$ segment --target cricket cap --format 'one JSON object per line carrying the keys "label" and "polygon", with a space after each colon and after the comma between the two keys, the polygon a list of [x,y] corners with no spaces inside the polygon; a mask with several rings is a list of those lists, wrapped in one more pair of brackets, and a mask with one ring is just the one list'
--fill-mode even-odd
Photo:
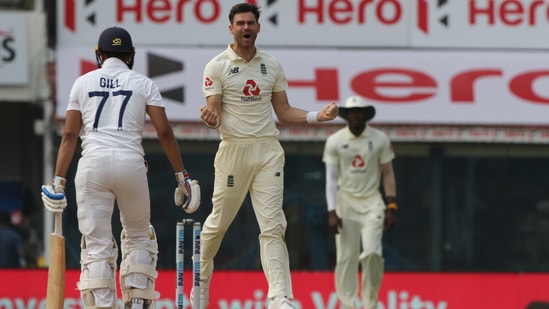
{"label": "cricket cap", "polygon": [[111,52],[120,53],[129,52],[133,52],[134,50],[132,39],[128,31],[123,28],[114,26],[107,28],[101,33],[98,40],[97,49],[104,52]]}

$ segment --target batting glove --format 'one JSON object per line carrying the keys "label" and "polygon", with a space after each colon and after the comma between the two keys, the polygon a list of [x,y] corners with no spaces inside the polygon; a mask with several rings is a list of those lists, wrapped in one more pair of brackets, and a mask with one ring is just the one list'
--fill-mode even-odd
{"label": "batting glove", "polygon": [[67,202],[64,191],[65,187],[66,179],[62,177],[56,176],[52,181],[51,185],[44,185],[41,187],[41,191],[42,200],[46,209],[54,213],[59,213],[64,211],[67,206]]}
{"label": "batting glove", "polygon": [[197,180],[191,180],[186,170],[182,170],[184,171],[175,173],[176,180],[178,181],[178,186],[175,190],[174,197],[175,204],[182,207],[185,212],[189,213],[193,213],[199,208],[200,204],[201,195],[200,191],[200,187]]}

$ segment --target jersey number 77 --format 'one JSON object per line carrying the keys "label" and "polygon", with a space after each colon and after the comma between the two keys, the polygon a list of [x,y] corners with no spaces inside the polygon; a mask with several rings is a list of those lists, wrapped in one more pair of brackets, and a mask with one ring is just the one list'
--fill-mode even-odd
{"label": "jersey number 77", "polygon": [[[97,109],[93,126],[93,130],[97,131],[99,120],[104,107],[108,100],[110,95],[109,91],[92,91],[88,93],[88,97],[101,97],[101,101]],[[119,112],[117,129],[122,131],[122,125],[123,115],[126,107],[132,95],[132,90],[120,90],[118,91],[113,91],[111,96],[124,96],[124,98]]]}

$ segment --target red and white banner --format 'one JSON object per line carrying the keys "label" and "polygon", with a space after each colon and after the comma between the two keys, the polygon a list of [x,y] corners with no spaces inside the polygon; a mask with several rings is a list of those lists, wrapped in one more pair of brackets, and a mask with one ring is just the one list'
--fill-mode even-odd
{"label": "red and white banner", "polygon": [[[549,54],[542,52],[427,51],[391,50],[327,50],[271,49],[269,52],[278,58],[284,67],[290,88],[288,94],[291,105],[308,110],[318,110],[328,103],[334,101],[341,105],[349,95],[359,95],[365,97],[378,110],[373,121],[378,124],[528,126],[546,126],[549,112]],[[224,48],[175,48],[138,46],[134,69],[151,77],[158,84],[167,104],[168,116],[172,122],[200,122],[199,109],[205,102],[201,89],[203,66]],[[57,75],[58,94],[57,117],[64,118],[68,95],[73,82],[78,76],[96,67],[93,48],[72,47],[58,49]]]}
{"label": "red and white banner", "polygon": [[549,48],[549,41],[545,39],[549,22],[549,1],[545,0],[427,0],[415,0],[416,5],[412,7],[418,11],[411,16],[416,17],[415,27],[411,27],[411,47],[495,48],[516,49],[526,49]]}
{"label": "red and white banner", "polygon": [[[116,25],[124,26],[132,35],[136,44],[156,44],[186,46],[193,45],[225,45],[233,39],[228,30],[229,22],[228,15],[232,6],[240,1],[212,0],[136,0],[92,1],[58,0],[58,46],[94,45],[99,34],[104,28]],[[413,2],[408,0],[326,0],[322,1],[312,0],[247,0],[261,6],[261,34],[257,42],[266,45],[293,46],[372,46],[376,45],[389,46],[401,46],[408,42],[408,27],[411,9]]]}
{"label": "red and white banner", "polygon": [[[549,275],[540,273],[489,273],[386,273],[384,277],[379,295],[378,309],[528,309],[532,308],[543,309],[549,308]],[[255,271],[230,272],[216,271],[210,289],[210,309],[266,309],[267,287],[263,273]],[[47,282],[47,270],[0,270],[0,309],[35,309],[44,308]],[[333,272],[292,272],[294,298],[293,303],[297,309],[336,309],[340,308],[334,289]],[[175,272],[165,270],[160,272],[155,288],[162,294],[156,304],[156,309],[175,309]],[[79,275],[79,270],[71,269],[66,272],[65,309],[76,309],[83,308],[76,285]],[[184,305],[182,309],[191,309],[188,298],[191,282],[191,272],[186,272]],[[123,308],[120,299],[118,308]]]}
{"label": "red and white banner", "polygon": [[[344,47],[439,47],[542,48],[549,47],[546,32],[549,21],[549,1],[543,0],[294,0],[246,0],[260,6],[262,14],[260,18],[261,32],[258,43],[267,46]],[[57,29],[59,46],[94,46],[99,34],[104,28],[117,25],[127,28],[138,45],[155,44],[178,46],[224,45],[233,40],[228,30],[229,23],[228,16],[230,8],[239,1],[213,0],[130,0],[96,1],[58,0]]]}

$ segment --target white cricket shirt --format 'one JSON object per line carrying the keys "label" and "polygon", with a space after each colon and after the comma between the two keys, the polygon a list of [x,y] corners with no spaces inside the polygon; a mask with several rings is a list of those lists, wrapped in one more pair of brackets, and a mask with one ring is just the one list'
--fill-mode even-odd
{"label": "white cricket shirt", "polygon": [[222,139],[233,138],[262,137],[279,136],[279,131],[275,125],[271,100],[273,92],[287,91],[288,86],[286,78],[280,63],[272,56],[257,49],[256,54],[252,60],[248,62],[233,51],[229,44],[227,49],[215,57],[205,66],[203,78],[203,92],[205,97],[222,94],[222,109],[221,118],[222,122],[219,131]]}
{"label": "white cricket shirt", "polygon": [[381,165],[390,162],[395,156],[389,138],[381,131],[372,127],[367,126],[363,133],[357,137],[353,135],[347,126],[330,135],[325,144],[323,156],[323,162],[337,165],[338,169],[338,190],[345,191],[356,197],[367,197],[380,191]]}
{"label": "white cricket shirt", "polygon": [[146,113],[146,106],[151,105],[164,107],[164,103],[157,87],[152,80],[145,76],[129,69],[125,63],[117,58],[109,58],[104,61],[102,68],[90,72],[76,79],[70,92],[67,110],[77,110],[81,112],[83,124],[80,134],[82,151],[83,156],[95,151],[108,150],[125,150],[134,151],[144,155],[142,143],[142,131],[145,125]]}

